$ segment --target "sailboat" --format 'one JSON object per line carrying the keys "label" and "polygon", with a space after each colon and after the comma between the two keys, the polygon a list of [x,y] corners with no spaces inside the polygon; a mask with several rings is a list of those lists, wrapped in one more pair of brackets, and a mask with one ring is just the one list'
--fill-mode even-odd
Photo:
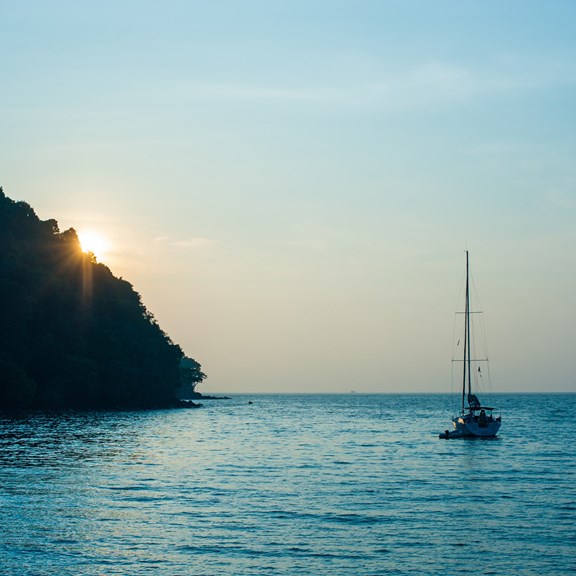
{"label": "sailboat", "polygon": [[[472,377],[471,338],[470,315],[475,312],[470,311],[470,285],[469,262],[469,254],[466,250],[466,277],[464,323],[463,367],[462,381],[461,408],[460,414],[452,419],[453,431],[446,430],[438,436],[447,439],[461,437],[495,437],[500,428],[501,424],[501,416],[493,417],[493,407],[484,405],[473,390]],[[480,367],[478,367],[478,374],[481,374]]]}

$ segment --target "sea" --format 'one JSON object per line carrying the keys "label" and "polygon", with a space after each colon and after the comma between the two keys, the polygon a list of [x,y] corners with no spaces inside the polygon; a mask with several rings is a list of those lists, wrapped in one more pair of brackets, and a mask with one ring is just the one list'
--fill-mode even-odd
{"label": "sea", "polygon": [[492,439],[439,439],[438,434],[449,426],[455,401],[450,395],[354,394],[244,395],[224,400],[204,400],[202,408],[141,411],[0,412],[0,574],[9,576],[124,575],[206,575],[215,576],[308,575],[353,576],[384,575],[576,575],[576,394],[494,395],[503,423],[499,435]]}

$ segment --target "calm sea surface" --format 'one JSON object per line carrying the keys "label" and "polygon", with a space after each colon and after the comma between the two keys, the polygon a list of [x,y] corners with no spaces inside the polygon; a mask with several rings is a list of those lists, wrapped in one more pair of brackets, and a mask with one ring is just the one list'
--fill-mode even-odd
{"label": "calm sea surface", "polygon": [[504,423],[499,438],[486,440],[438,440],[438,433],[449,426],[453,399],[442,395],[350,395],[239,395],[225,401],[204,401],[203,409],[142,412],[83,412],[0,414],[0,573],[8,575],[361,575],[449,575],[456,574],[541,575],[576,574],[576,395],[497,395]]}

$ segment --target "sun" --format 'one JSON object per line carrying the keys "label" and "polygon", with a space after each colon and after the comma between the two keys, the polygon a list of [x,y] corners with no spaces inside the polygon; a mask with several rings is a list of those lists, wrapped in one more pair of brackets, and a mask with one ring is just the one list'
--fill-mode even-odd
{"label": "sun", "polygon": [[104,257],[105,257],[110,248],[110,243],[102,234],[92,231],[86,231],[84,232],[79,232],[78,235],[81,245],[82,251],[87,253],[90,252],[94,254],[99,261]]}

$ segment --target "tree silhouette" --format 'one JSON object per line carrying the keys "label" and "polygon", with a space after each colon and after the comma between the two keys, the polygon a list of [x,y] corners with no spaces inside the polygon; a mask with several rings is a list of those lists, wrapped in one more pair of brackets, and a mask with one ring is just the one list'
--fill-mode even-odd
{"label": "tree silhouette", "polygon": [[194,386],[205,378],[198,363],[191,359],[182,372],[181,361],[185,358],[182,349],[163,332],[130,283],[113,275],[109,268],[98,262],[93,254],[82,252],[76,231],[72,228],[61,233],[56,220],[41,221],[27,203],[14,201],[6,197],[0,187],[0,407],[24,406],[35,407],[156,407],[175,405],[175,391],[185,379]]}

